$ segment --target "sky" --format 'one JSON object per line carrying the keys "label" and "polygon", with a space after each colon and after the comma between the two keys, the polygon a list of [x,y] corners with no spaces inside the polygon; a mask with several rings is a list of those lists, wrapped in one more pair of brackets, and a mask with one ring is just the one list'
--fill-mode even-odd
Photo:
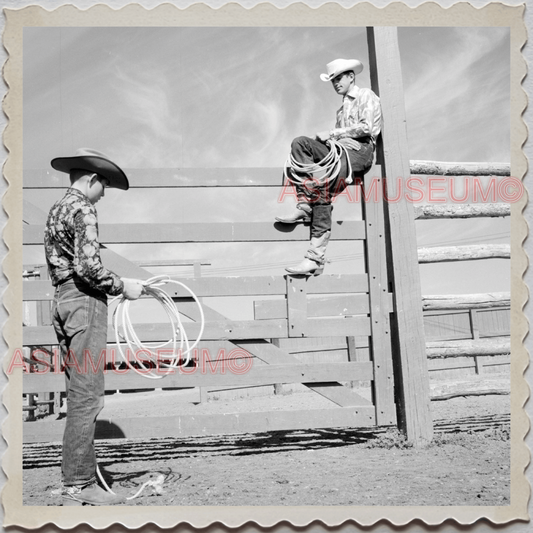
{"label": "sky", "polygon": [[[268,28],[24,28],[23,84],[24,169],[50,169],[49,162],[53,157],[73,155],[78,147],[89,147],[103,152],[125,169],[144,169],[199,168],[271,167],[282,170],[293,137],[330,129],[341,101],[330,85],[319,80],[328,62],[339,57],[360,59],[366,67],[356,80],[359,87],[370,87],[366,28]],[[510,42],[507,28],[408,28],[398,28],[410,159],[470,162],[510,162]],[[186,189],[131,189],[127,192],[110,190],[98,205],[100,224],[118,222],[272,222],[275,216],[290,212],[294,204],[289,198],[281,204],[274,188]],[[118,245],[109,247],[130,259],[199,259],[212,263],[202,271],[204,275],[284,275],[284,267],[297,264],[305,254],[306,243],[232,244]],[[510,286],[510,261],[492,260],[420,266],[422,294],[438,294],[508,291]],[[416,221],[418,246],[454,245],[509,242],[510,224],[508,219]],[[340,241],[330,243],[326,273],[362,272],[362,249],[355,243]],[[46,212],[61,194],[58,190],[24,191],[24,197]],[[334,207],[335,220],[355,220],[361,215],[358,207],[341,197]],[[24,253],[24,263],[44,262],[42,247],[29,247]],[[154,273],[192,276],[192,267],[153,269]],[[249,301],[235,314],[234,319],[249,312]]]}

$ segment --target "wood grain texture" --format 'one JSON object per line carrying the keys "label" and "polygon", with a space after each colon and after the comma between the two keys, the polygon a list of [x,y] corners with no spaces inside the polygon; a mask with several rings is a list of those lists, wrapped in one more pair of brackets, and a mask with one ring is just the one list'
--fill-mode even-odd
{"label": "wood grain texture", "polygon": [[479,260],[493,258],[497,258],[510,259],[510,244],[481,244],[479,245],[451,246],[443,247],[418,248],[418,262],[421,264],[447,262],[464,261]]}
{"label": "wood grain texture", "polygon": [[[188,415],[169,417],[152,417],[122,418],[118,420],[98,420],[95,439],[172,437],[183,437],[203,435],[254,433],[315,428],[356,427],[370,427],[375,425],[374,407],[347,407],[340,409],[326,409],[279,411],[272,411],[207,415]],[[23,426],[23,443],[48,442],[61,442],[65,425],[64,421],[38,423],[28,423]]]}
{"label": "wood grain texture", "polygon": [[439,219],[473,218],[484,217],[501,217],[510,216],[510,204],[500,203],[494,203],[490,204],[459,204],[437,205],[420,205],[414,207],[416,220]]}
{"label": "wood grain texture", "polygon": [[[99,234],[100,242],[104,244],[181,243],[249,242],[300,242],[309,240],[309,227],[302,224],[288,225],[266,222],[233,223],[229,222],[220,222],[215,225],[210,223],[157,223],[102,224],[99,228]],[[362,221],[335,221],[332,233],[332,240],[361,240],[365,238],[364,225]],[[23,245],[41,245],[43,241],[44,225],[23,225]]]}
{"label": "wood grain texture", "polygon": [[[423,446],[432,440],[432,424],[429,395],[429,383],[421,308],[421,293],[413,205],[400,195],[399,202],[385,202],[385,207],[389,276],[393,288],[394,308],[392,331],[394,356],[399,359],[396,365],[396,388],[399,426],[406,432],[408,440],[416,446]],[[408,153],[405,107],[397,29],[393,27],[367,28],[372,87],[381,99],[384,123],[379,151],[379,158],[383,165],[388,198],[397,198],[399,185],[411,175]]]}

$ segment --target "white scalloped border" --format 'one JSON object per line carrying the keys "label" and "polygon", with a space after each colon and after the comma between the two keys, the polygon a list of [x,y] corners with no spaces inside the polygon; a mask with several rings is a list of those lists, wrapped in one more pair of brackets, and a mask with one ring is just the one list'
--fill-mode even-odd
{"label": "white scalloped border", "polygon": [[[299,25],[344,26],[352,19],[357,26],[389,25],[402,26],[470,25],[474,26],[507,25],[511,27],[511,99],[512,103],[511,160],[512,175],[523,180],[527,170],[527,160],[522,150],[527,137],[527,129],[522,117],[528,98],[521,85],[528,69],[520,51],[526,42],[526,30],[523,20],[524,7],[495,4],[477,8],[465,2],[444,8],[432,1],[412,9],[399,1],[381,8],[365,3],[346,8],[332,3],[313,8],[299,2],[280,9],[266,2],[247,10],[234,2],[214,9],[204,4],[197,4],[181,9],[171,4],[164,4],[148,10],[139,5],[131,4],[117,10],[104,5],[93,6],[85,10],[69,5],[48,11],[38,6],[4,11],[7,20],[3,43],[10,56],[4,66],[4,77],[9,89],[2,107],[9,120],[3,139],[9,155],[3,171],[9,187],[3,198],[3,206],[9,217],[3,236],[9,251],[2,265],[10,284],[4,295],[4,306],[10,315],[2,334],[11,351],[21,344],[22,290],[21,268],[22,158],[21,128],[22,120],[22,103],[19,90],[21,79],[21,29],[24,25],[39,26],[94,26],[98,25],[129,26],[219,25],[228,26],[253,25]],[[395,525],[404,525],[416,520],[435,526],[451,519],[461,524],[471,524],[482,518],[497,524],[528,519],[527,508],[530,490],[524,471],[529,463],[529,451],[523,439],[529,430],[529,420],[523,408],[529,396],[529,388],[524,378],[529,358],[523,343],[529,327],[523,309],[529,297],[523,278],[529,262],[522,245],[528,234],[528,227],[522,214],[527,202],[526,196],[512,207],[512,259],[511,263],[512,295],[512,412],[511,429],[512,463],[511,505],[503,507],[226,507],[82,507],[36,507],[22,506],[21,444],[22,436],[20,405],[22,382],[20,375],[11,375],[3,396],[4,405],[18,420],[8,417],[3,425],[3,435],[9,446],[1,464],[8,479],[1,495],[5,513],[4,525],[34,528],[51,523],[63,529],[84,523],[99,529],[118,523],[130,528],[151,524],[166,528],[181,524],[189,524],[198,528],[217,523],[230,527],[237,527],[252,522],[266,528],[284,522],[300,527],[319,521],[330,527],[350,522],[367,527],[383,520]]]}

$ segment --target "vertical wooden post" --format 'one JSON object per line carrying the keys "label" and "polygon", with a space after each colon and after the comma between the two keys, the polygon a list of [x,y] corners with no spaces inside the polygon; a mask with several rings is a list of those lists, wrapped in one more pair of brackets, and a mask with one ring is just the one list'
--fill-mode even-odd
{"label": "vertical wooden post", "polygon": [[377,198],[371,193],[372,185],[380,192],[383,190],[380,166],[374,166],[364,177],[363,193],[361,202],[366,231],[366,238],[364,242],[366,271],[368,275],[371,330],[370,343],[369,347],[374,368],[374,378],[372,383],[374,404],[376,408],[376,421],[378,425],[392,425],[397,423],[394,401],[394,391],[389,310],[389,303],[383,203],[378,194]]}
{"label": "vertical wooden post", "polygon": [[304,337],[307,333],[307,292],[306,288],[307,278],[300,276],[296,276],[286,275],[287,304],[288,326],[288,337]]}
{"label": "vertical wooden post", "polygon": [[[208,391],[207,387],[198,387],[199,395],[200,396],[199,403],[207,403],[208,399]],[[202,274],[201,267],[201,261],[194,261],[193,266],[194,278],[200,278]],[[201,304],[203,301],[203,297],[199,297],[198,299]]]}
{"label": "vertical wooden post", "polygon": [[[472,339],[475,340],[479,339],[479,327],[478,323],[477,310],[473,309],[469,309],[469,315],[471,331]],[[474,356],[475,370],[478,375],[483,373],[483,358],[479,356]]]}
{"label": "vertical wooden post", "polygon": [[372,88],[380,96],[384,121],[382,132],[382,143],[378,148],[382,161],[386,185],[387,197],[395,200],[384,202],[387,240],[389,280],[392,286],[394,310],[391,320],[391,328],[399,425],[413,445],[422,446],[431,441],[433,429],[430,410],[429,379],[422,315],[420,279],[418,263],[414,212],[412,204],[408,203],[401,189],[410,175],[405,108],[397,30],[393,27],[367,28]]}
{"label": "vertical wooden post", "polygon": [[[37,410],[38,414],[45,414],[50,415],[54,414],[54,410],[56,403],[50,401],[60,395],[59,391],[54,392],[41,392],[38,396],[38,400],[43,403],[39,404]],[[48,326],[52,325],[51,312],[51,302],[49,301],[37,302],[37,325],[42,326]],[[47,267],[43,266],[39,268],[39,279],[46,280],[50,279]],[[51,356],[45,359],[52,365],[53,361]],[[49,345],[47,348],[51,351],[51,347]]]}

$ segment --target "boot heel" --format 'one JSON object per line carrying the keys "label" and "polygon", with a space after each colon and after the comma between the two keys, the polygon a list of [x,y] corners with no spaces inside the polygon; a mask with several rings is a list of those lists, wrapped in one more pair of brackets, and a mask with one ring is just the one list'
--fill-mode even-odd
{"label": "boot heel", "polygon": [[314,270],[313,275],[316,276],[323,274],[324,268],[323,266],[319,267],[318,267]]}

